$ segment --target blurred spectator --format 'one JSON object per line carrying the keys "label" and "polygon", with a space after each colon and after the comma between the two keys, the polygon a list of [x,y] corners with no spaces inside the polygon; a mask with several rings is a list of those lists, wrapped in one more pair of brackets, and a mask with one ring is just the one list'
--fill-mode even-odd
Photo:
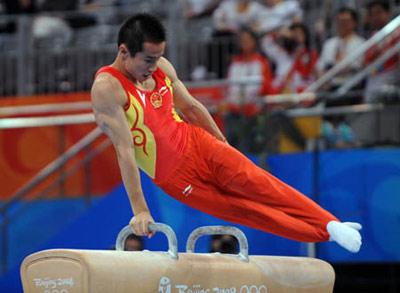
{"label": "blurred spectator", "polygon": [[222,0],[183,0],[183,13],[186,18],[197,18],[206,16],[210,16],[218,6]]}
{"label": "blurred spectator", "polygon": [[290,26],[286,34],[283,34],[280,39],[280,43],[285,52],[281,53],[287,55],[282,60],[287,62],[278,61],[276,73],[276,77],[274,81],[274,87],[278,93],[300,93],[316,79],[316,65],[318,58],[318,54],[316,50],[311,47],[310,35],[307,27],[303,23],[298,23]]}
{"label": "blurred spectator", "polygon": [[[72,28],[80,28],[94,25],[96,24],[96,20],[92,15],[79,11],[80,5],[80,0],[45,0],[40,7],[41,11],[46,12],[61,12],[72,11],[75,13],[68,13],[64,15],[62,19],[67,22],[68,26]],[[91,4],[96,1],[92,0],[86,0],[84,4]]]}
{"label": "blurred spectator", "polygon": [[41,10],[44,11],[72,11],[77,9],[79,2],[79,0],[43,0],[41,6]]}
{"label": "blurred spectator", "polygon": [[332,19],[334,19],[340,9],[345,8],[349,8],[355,11],[359,11],[363,8],[360,2],[362,1],[350,0],[324,0],[323,3],[323,7],[321,7],[322,11],[321,16],[323,18],[320,18],[315,21],[319,27],[315,29],[318,30],[318,34],[323,34],[319,36],[322,40],[326,35],[333,35],[335,31],[335,27],[332,24]]}
{"label": "blurred spectator", "polygon": [[275,77],[283,77],[290,67],[292,63],[291,57],[289,52],[293,52],[296,46],[294,40],[289,36],[291,35],[290,31],[287,27],[283,27],[276,31],[276,32],[264,35],[261,40],[261,48],[262,52],[266,55],[272,64],[273,72]]}
{"label": "blurred spectator", "polygon": [[[307,27],[300,23],[290,25],[290,28],[281,28],[274,36],[270,35],[268,41],[264,38],[264,47],[273,58],[275,63],[275,77],[273,82],[274,92],[286,94],[302,92],[315,78],[315,67],[318,56],[317,52],[311,48],[309,34]],[[269,105],[268,110],[263,117],[265,121],[264,130],[260,129],[259,132],[264,134],[265,148],[268,153],[276,153],[280,151],[284,141],[290,141],[291,145],[300,150],[304,149],[306,144],[304,136],[294,121],[286,115],[284,108],[295,106],[290,103],[275,105]]]}
{"label": "blurred spectator", "polygon": [[216,252],[228,254],[234,254],[238,253],[238,244],[237,240],[234,236],[230,235],[212,235],[211,239],[210,248],[210,253],[214,253]]}
{"label": "blurred spectator", "polygon": [[32,34],[36,47],[59,48],[65,48],[71,41],[73,37],[73,33],[72,29],[64,19],[60,17],[43,15],[38,15],[40,16],[35,17],[32,24]]}
{"label": "blurred spectator", "polygon": [[[230,81],[230,85],[228,89],[228,99],[234,111],[240,111],[241,105],[246,116],[251,116],[259,112],[258,99],[259,95],[271,94],[273,93],[272,84],[272,77],[268,61],[265,56],[260,53],[258,43],[258,38],[255,32],[250,29],[244,28],[238,33],[239,53],[233,57],[228,70],[228,80]],[[235,84],[235,81],[239,81],[244,79],[249,80],[259,80],[257,82],[241,85]]]}
{"label": "blurred spectator", "polygon": [[226,118],[227,124],[227,134],[229,142],[234,146],[244,150],[251,150],[253,144],[254,134],[252,131],[256,123],[257,115],[263,107],[258,98],[262,95],[274,93],[271,85],[272,79],[268,61],[264,56],[259,53],[257,36],[254,31],[247,29],[243,29],[238,33],[240,53],[232,58],[228,71],[228,79],[230,83],[227,92],[227,99],[230,111]]}
{"label": "blurred spectator", "polygon": [[[367,83],[365,91],[365,102],[370,103],[378,100],[381,95],[384,94],[385,88],[392,87],[398,87],[400,80],[400,54],[397,53],[380,66],[375,68],[374,72],[367,78]],[[373,1],[368,4],[368,22],[371,29],[371,36],[381,29],[391,20],[391,16],[389,4],[383,1]],[[365,65],[372,63],[389,49],[400,42],[400,28],[397,28],[397,30],[380,42],[368,50],[365,57]]]}
{"label": "blurred spectator", "polygon": [[[307,31],[306,26],[294,24],[290,29],[285,27],[279,29],[278,33],[270,34],[263,38],[263,48],[268,55],[268,57],[273,59],[275,70],[275,77],[273,81],[273,88],[276,93],[294,93],[302,91],[306,83],[312,80],[315,64],[317,57],[317,53],[310,50],[308,43]],[[300,150],[304,149],[306,144],[304,136],[292,119],[286,115],[285,109],[294,106],[291,102],[286,104],[269,105],[262,118],[263,122],[259,124],[258,133],[263,135],[258,135],[260,143],[258,144],[264,145],[264,150],[270,154],[276,153],[280,152],[283,140],[287,139]]]}
{"label": "blurred spectator", "polygon": [[250,28],[255,31],[258,29],[260,20],[260,13],[263,9],[263,6],[257,2],[253,0],[224,0],[218,7],[213,14],[214,27],[217,32],[228,32],[232,33],[238,32],[241,27],[245,26]]}
{"label": "blurred spectator", "polygon": [[[322,75],[345,58],[350,53],[359,48],[363,44],[365,40],[354,32],[357,25],[358,18],[357,14],[353,9],[347,8],[341,8],[336,15],[336,20],[337,36],[331,38],[324,42],[322,52],[317,65],[318,70],[320,75]],[[348,67],[333,78],[326,90],[334,90],[343,84],[348,78],[362,67],[362,58],[355,60]],[[346,103],[354,103],[354,101],[349,101]]]}
{"label": "blurred spectator", "polygon": [[[336,17],[336,22],[337,36],[327,40],[323,45],[322,53],[318,62],[317,67],[320,75],[322,75],[345,58],[351,53],[359,48],[366,40],[355,33],[358,19],[357,12],[350,8],[345,7],[338,10]],[[322,137],[325,141],[328,148],[337,148],[350,147],[355,145],[355,138],[352,130],[345,120],[344,115],[334,115],[332,116],[325,116],[321,128]],[[342,85],[353,75],[362,68],[362,58],[355,60],[345,69],[335,76],[325,88],[326,91],[333,91],[337,89]],[[326,101],[325,106],[327,107],[349,105],[360,103],[360,97],[356,96],[349,98],[340,98]],[[363,85],[361,84],[356,87],[360,88]]]}
{"label": "blurred spectator", "polygon": [[[64,47],[70,44],[74,40],[76,39],[76,33],[81,31],[77,29],[92,27],[98,22],[95,16],[89,12],[80,11],[80,4],[88,5],[89,4],[93,4],[91,0],[86,0],[81,2],[78,0],[44,0],[39,8],[42,13],[34,19],[32,30],[36,44],[40,47]],[[101,34],[97,34],[99,39]],[[63,12],[58,15],[57,12]],[[47,12],[50,14],[43,14]]]}
{"label": "blurred spectator", "polygon": [[354,9],[352,10],[356,10],[358,8],[356,0],[329,0],[324,2],[330,2],[330,9],[335,13],[344,7]]}
{"label": "blurred spectator", "polygon": [[36,12],[36,0],[2,0],[3,4],[5,8],[5,12],[8,14],[13,14],[11,15],[20,14],[27,14]]}
{"label": "blurred spectator", "polygon": [[[32,26],[32,34],[36,46],[40,47],[59,48],[63,48],[71,42],[73,35],[72,29],[65,17],[52,14],[42,14],[42,13],[34,18]],[[39,7],[40,12],[47,12],[72,11],[76,9],[78,4],[78,0],[44,0]]]}
{"label": "blurred spectator", "polygon": [[126,239],[124,245],[124,251],[141,251],[144,249],[143,240],[141,236],[138,236],[134,234],[130,234]]}
{"label": "blurred spectator", "polygon": [[216,75],[217,78],[224,78],[227,73],[227,68],[231,57],[235,50],[236,36],[241,27],[245,26],[255,30],[258,28],[259,24],[260,11],[263,9],[262,5],[253,0],[223,0],[213,14],[213,18],[214,30],[209,50],[208,71]]}
{"label": "blurred spectator", "polygon": [[261,11],[259,30],[265,33],[273,31],[281,27],[285,26],[289,26],[294,23],[301,22],[303,16],[303,12],[297,0],[264,0],[265,6]]}
{"label": "blurred spectator", "polygon": [[[36,0],[3,0],[4,12],[9,15],[26,14],[31,14],[36,12],[37,10]],[[4,22],[6,23],[1,23],[0,28],[0,32],[3,33],[14,33],[16,30],[16,23],[13,19],[9,21]]]}

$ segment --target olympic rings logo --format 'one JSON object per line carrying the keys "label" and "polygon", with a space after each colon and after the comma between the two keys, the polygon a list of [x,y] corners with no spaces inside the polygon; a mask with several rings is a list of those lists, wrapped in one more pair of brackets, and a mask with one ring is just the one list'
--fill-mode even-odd
{"label": "olympic rings logo", "polygon": [[267,293],[268,291],[266,286],[264,285],[259,286],[253,285],[243,285],[240,289],[239,293]]}

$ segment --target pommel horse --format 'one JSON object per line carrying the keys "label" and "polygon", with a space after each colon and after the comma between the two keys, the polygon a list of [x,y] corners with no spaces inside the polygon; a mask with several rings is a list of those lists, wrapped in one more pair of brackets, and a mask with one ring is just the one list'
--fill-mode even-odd
{"label": "pommel horse", "polygon": [[[330,264],[321,260],[305,257],[249,256],[247,239],[242,231],[234,227],[220,226],[206,226],[195,229],[188,237],[185,253],[177,253],[177,238],[170,226],[159,223],[149,225],[150,230],[164,233],[167,237],[169,246],[168,251],[157,252],[153,251],[123,251],[125,240],[132,231],[128,225],[120,231],[116,240],[116,251],[94,250],[56,249],[41,251],[27,256],[21,265],[20,270],[24,293],[212,293],[290,293],[294,292],[303,293],[328,293],[333,292],[335,273]],[[195,243],[200,236],[215,234],[230,234],[237,238],[241,251],[237,254],[203,253],[195,253]]]}

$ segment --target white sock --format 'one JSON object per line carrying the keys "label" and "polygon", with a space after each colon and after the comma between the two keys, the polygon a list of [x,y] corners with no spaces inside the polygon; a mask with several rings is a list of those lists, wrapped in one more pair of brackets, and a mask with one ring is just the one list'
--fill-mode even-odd
{"label": "white sock", "polygon": [[358,231],[362,228],[361,224],[352,222],[343,222],[332,221],[327,224],[327,230],[330,236],[330,241],[334,241],[338,243],[338,244],[351,252],[355,253],[359,251],[362,243],[360,234]]}

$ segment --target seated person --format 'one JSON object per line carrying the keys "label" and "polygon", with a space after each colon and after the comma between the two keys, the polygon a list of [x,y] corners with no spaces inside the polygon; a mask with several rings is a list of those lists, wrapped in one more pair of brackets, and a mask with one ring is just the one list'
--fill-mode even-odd
{"label": "seated person", "polygon": [[226,69],[228,66],[230,58],[234,54],[237,34],[241,27],[245,26],[250,28],[255,32],[259,26],[260,12],[263,8],[262,5],[255,1],[245,0],[223,0],[213,14],[213,27],[212,39],[209,48],[209,52],[208,71],[216,75],[217,78],[225,78],[226,74]]}
{"label": "seated person", "polygon": [[238,242],[236,238],[234,236],[230,235],[212,235],[211,240],[210,247],[210,251],[208,252],[214,253],[216,252],[228,254],[234,254],[238,253]]}
{"label": "seated person", "polygon": [[261,18],[259,28],[260,32],[267,33],[274,31],[283,27],[287,27],[295,23],[301,22],[303,17],[303,12],[297,0],[263,0],[264,7],[261,11]]}
{"label": "seated person", "polygon": [[224,0],[214,12],[213,17],[214,27],[217,32],[230,32],[237,33],[242,26],[248,27],[255,31],[258,29],[260,21],[260,13],[263,9],[262,5],[255,1],[245,0]]}
{"label": "seated person", "polygon": [[[377,101],[382,91],[389,86],[395,88],[399,86],[400,76],[400,54],[397,53],[386,61],[384,64],[378,67],[368,76],[365,91],[364,101],[368,103]],[[368,20],[371,30],[372,28],[371,36],[384,27],[391,19],[391,14],[388,3],[381,1],[373,1],[368,4]],[[391,48],[400,42],[400,28],[397,28],[392,34],[387,37],[380,43],[375,45],[367,51],[364,62],[366,66],[374,62],[378,58]]]}
{"label": "seated person", "polygon": [[[336,21],[337,35],[329,39],[324,42],[321,54],[317,64],[317,68],[320,76],[324,74],[334,66],[340,62],[350,54],[359,48],[365,41],[362,37],[356,34],[355,29],[357,25],[358,17],[355,10],[348,8],[341,8],[336,15]],[[348,78],[361,69],[362,65],[362,58],[355,60],[344,70],[335,76],[324,90],[330,91],[339,88]],[[344,101],[344,104],[351,104],[358,103],[358,97],[357,99]]]}
{"label": "seated person", "polygon": [[277,67],[276,74],[274,81],[274,86],[277,93],[299,93],[304,91],[310,84],[316,80],[316,65],[318,58],[318,54],[316,50],[311,47],[311,42],[309,32],[307,28],[304,24],[298,23],[290,26],[288,29],[282,30],[283,32],[279,38],[282,49],[282,54],[286,55],[285,58],[278,58],[276,66]]}
{"label": "seated person", "polygon": [[251,29],[243,28],[239,33],[239,41],[240,53],[234,56],[229,66],[228,75],[229,85],[227,91],[227,99],[229,112],[226,118],[228,140],[234,146],[247,151],[251,150],[255,134],[251,131],[255,129],[257,117],[262,108],[262,102],[259,97],[266,94],[270,94],[274,93],[271,83],[272,77],[268,61],[264,56],[259,53],[257,36]]}
{"label": "seated person", "polygon": [[[317,67],[320,75],[324,74],[330,69],[360,47],[366,40],[355,33],[358,17],[356,11],[350,8],[345,8],[340,9],[336,15],[337,36],[330,38],[324,43],[321,55],[317,64]],[[354,145],[354,136],[350,127],[346,122],[344,116],[340,115],[324,117],[324,121],[321,128],[322,135],[326,142],[328,147],[344,147]],[[327,91],[334,91],[344,84],[348,79],[362,68],[362,58],[352,61],[350,66],[343,70],[332,79],[325,89]],[[324,106],[331,107],[356,104],[360,103],[361,97],[356,96],[351,98],[338,98],[326,101]],[[362,87],[361,83],[358,88]]]}
{"label": "seated person", "polygon": [[138,236],[134,234],[130,234],[126,239],[124,245],[124,251],[141,251],[144,249],[143,240],[141,236]]}

